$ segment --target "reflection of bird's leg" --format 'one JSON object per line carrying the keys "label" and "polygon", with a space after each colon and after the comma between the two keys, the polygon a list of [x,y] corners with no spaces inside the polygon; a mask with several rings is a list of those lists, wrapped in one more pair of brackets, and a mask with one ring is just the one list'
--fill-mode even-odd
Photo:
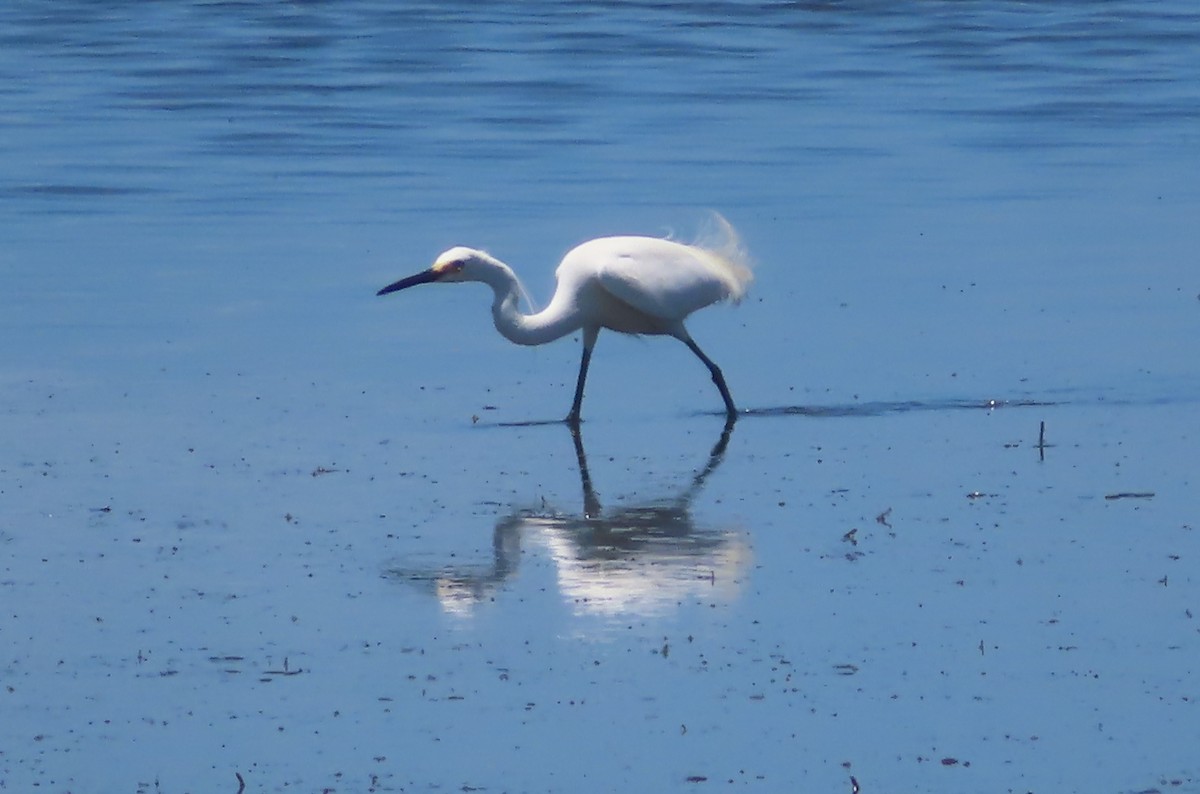
{"label": "reflection of bird's leg", "polygon": [[737,418],[737,410],[734,404],[720,368],[704,353],[689,335],[685,335],[682,339],[692,351],[706,366],[709,370],[713,380],[720,392],[725,404],[727,416],[731,422]]}
{"label": "reflection of bird's leg", "polygon": [[566,422],[577,429],[580,421],[581,406],[587,374],[591,356],[598,334],[598,328],[583,328],[583,349],[573,404],[570,412],[566,418]]}
{"label": "reflection of bird's leg", "polygon": [[590,519],[598,517],[602,509],[597,495],[593,486],[588,467],[581,434],[578,427],[574,426],[571,431],[577,457],[577,461],[580,473],[584,504],[584,517]]}
{"label": "reflection of bird's leg", "polygon": [[705,471],[710,473],[718,465],[726,450],[736,421],[736,417],[728,417],[718,441],[714,446],[710,453],[710,461]]}
{"label": "reflection of bird's leg", "polygon": [[731,415],[727,420],[722,432],[717,442],[711,450],[707,464],[694,478],[690,486],[679,499],[681,503],[688,504],[691,500],[702,488],[705,481],[717,468],[721,464],[737,418]]}

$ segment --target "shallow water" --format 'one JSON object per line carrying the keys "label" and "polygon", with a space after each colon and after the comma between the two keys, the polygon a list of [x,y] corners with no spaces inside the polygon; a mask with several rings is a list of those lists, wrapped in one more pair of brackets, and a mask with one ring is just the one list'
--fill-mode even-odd
{"label": "shallow water", "polygon": [[[1188,3],[1018,3],[357,4],[8,4],[0,9],[0,410],[6,427],[0,450],[1,789],[237,791],[331,790],[654,791],[736,785],[767,791],[1199,791],[1197,491],[1200,147],[1200,13]],[[736,224],[757,262],[756,283],[742,307],[702,311],[689,325],[746,412],[725,437],[712,383],[677,342],[601,336],[578,440],[559,424],[575,382],[577,344],[516,349],[493,332],[483,288],[428,288],[375,300],[374,291],[457,243],[485,247],[515,266],[538,302],[549,299],[556,260],[574,243],[603,233],[694,234],[712,208]]]}

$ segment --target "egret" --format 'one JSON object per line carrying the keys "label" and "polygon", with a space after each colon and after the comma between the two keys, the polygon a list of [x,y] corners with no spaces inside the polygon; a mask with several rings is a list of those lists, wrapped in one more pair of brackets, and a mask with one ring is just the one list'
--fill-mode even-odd
{"label": "egret", "polygon": [[577,427],[591,355],[601,328],[632,335],[669,335],[683,342],[706,366],[723,399],[730,422],[738,413],[720,368],[703,352],[685,328],[684,321],[694,311],[721,301],[740,302],[752,278],[748,258],[732,225],[714,213],[715,234],[692,244],[644,236],[612,236],[589,240],[568,251],[556,271],[557,288],[547,308],[530,315],[520,313],[518,305],[523,290],[512,268],[484,251],[458,246],[443,252],[428,269],[390,284],[376,293],[380,296],[425,283],[483,282],[494,290],[492,313],[496,329],[509,340],[520,345],[540,345],[581,330],[583,347],[573,404],[565,421]]}

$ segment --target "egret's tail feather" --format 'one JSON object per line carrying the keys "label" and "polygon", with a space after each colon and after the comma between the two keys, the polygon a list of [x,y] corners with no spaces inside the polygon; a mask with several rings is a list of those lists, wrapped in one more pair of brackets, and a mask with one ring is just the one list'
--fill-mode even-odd
{"label": "egret's tail feather", "polygon": [[713,211],[708,223],[702,228],[692,247],[700,250],[707,254],[727,285],[729,292],[728,298],[736,304],[744,297],[753,278],[752,261],[736,230],[721,214]]}

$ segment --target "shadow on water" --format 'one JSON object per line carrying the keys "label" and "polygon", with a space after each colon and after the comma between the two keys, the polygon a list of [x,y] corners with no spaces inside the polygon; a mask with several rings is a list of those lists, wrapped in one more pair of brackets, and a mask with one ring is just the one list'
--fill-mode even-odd
{"label": "shadow on water", "polygon": [[553,562],[560,596],[578,614],[650,616],[669,612],[686,599],[700,597],[721,600],[732,598],[750,562],[750,550],[740,532],[696,526],[690,505],[723,461],[734,425],[731,421],[725,425],[704,466],[672,496],[605,510],[593,483],[581,432],[569,430],[576,453],[582,493],[582,511],[577,513],[540,509],[521,509],[501,518],[494,527],[491,561],[430,567],[389,566],[384,577],[429,590],[448,612],[468,613],[478,604],[492,599],[517,572],[524,544],[533,543],[542,548]]}
{"label": "shadow on water", "polygon": [[[823,405],[771,405],[761,408],[744,408],[739,410],[736,419],[756,419],[760,417],[805,416],[811,419],[843,419],[847,417],[869,417],[967,410],[995,410],[1019,408],[1053,408],[1065,405],[1108,405],[1115,408],[1142,407],[1149,405],[1167,405],[1200,402],[1194,387],[1166,395],[1123,395],[1098,391],[1060,390],[1056,398],[1023,397],[978,399],[964,398],[922,399],[898,399]],[[481,428],[566,426],[566,421],[561,419],[501,422],[475,422]],[[703,410],[690,414],[694,416],[716,416],[725,421],[725,410]]]}
{"label": "shadow on water", "polygon": [[[839,405],[799,405],[740,409],[736,418],[801,416],[817,418],[872,417],[917,412],[929,412],[963,410],[992,410],[1004,408],[1041,407],[1063,405],[1062,401],[1026,398],[1022,399],[970,399],[910,400],[857,402]],[[564,419],[550,420],[505,421],[497,422],[476,422],[479,428],[527,428],[568,424]],[[705,410],[692,414],[696,416],[714,416],[726,419],[726,412]]]}
{"label": "shadow on water", "polygon": [[[845,404],[768,406],[738,410],[737,419],[792,417],[826,418],[875,417],[925,412],[976,411],[1046,407],[1102,405],[1113,407],[1139,407],[1194,403],[1200,400],[1194,388],[1185,388],[1172,393],[1143,395],[1114,393],[1103,390],[1084,391],[1071,389],[1053,392],[1059,396],[1052,398],[990,398],[986,399],[954,398],[920,400],[860,401]],[[479,428],[504,428],[567,425],[564,419],[494,422],[478,422]],[[727,419],[724,411],[705,410],[695,412],[690,415]]]}
{"label": "shadow on water", "polygon": [[[828,405],[801,405],[753,408],[741,410],[738,418],[802,416],[816,418],[875,417],[912,413],[982,410],[986,411],[1038,407],[1103,405],[1113,407],[1138,407],[1192,403],[1200,400],[1193,389],[1186,388],[1173,393],[1141,395],[1106,391],[1060,390],[1055,398],[1011,398],[971,399],[955,398],[924,400],[870,401]],[[725,417],[723,412],[704,411],[700,415]]]}
{"label": "shadow on water", "polygon": [[1003,408],[1042,407],[1060,405],[1058,401],[1032,399],[988,399],[982,400],[960,399],[917,401],[916,400],[859,402],[843,405],[784,406],[747,409],[741,412],[740,417],[761,417],[804,416],[821,418],[852,417],[875,417],[903,413],[963,410],[991,410]]}

